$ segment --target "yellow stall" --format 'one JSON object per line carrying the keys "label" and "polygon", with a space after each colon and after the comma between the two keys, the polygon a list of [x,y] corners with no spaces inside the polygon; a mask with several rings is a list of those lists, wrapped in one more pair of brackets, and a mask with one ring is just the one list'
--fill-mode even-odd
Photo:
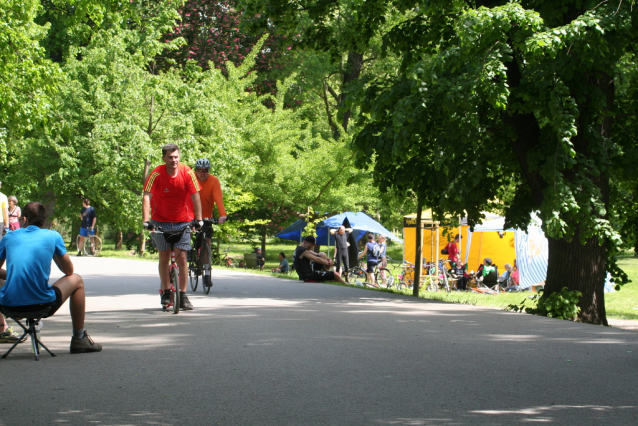
{"label": "yellow stall", "polygon": [[[515,258],[514,231],[497,232],[497,225],[479,231],[480,227],[477,225],[476,232],[470,232],[466,218],[461,219],[459,227],[446,227],[433,220],[431,209],[423,211],[421,222],[423,228],[422,237],[422,256],[427,261],[435,261],[439,258],[448,258],[440,253],[449,241],[453,240],[456,234],[460,234],[461,238],[459,244],[460,256],[467,265],[467,271],[477,270],[484,258],[489,257],[499,268],[500,272],[504,271],[504,263],[512,263]],[[416,214],[404,216],[403,222],[404,260],[415,263]],[[486,218],[483,223],[503,224],[499,216],[485,212]],[[468,234],[470,242],[468,247]]]}

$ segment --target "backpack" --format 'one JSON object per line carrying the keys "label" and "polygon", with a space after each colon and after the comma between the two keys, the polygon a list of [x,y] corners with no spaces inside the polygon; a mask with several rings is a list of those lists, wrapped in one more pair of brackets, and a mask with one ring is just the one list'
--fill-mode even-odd
{"label": "backpack", "polygon": [[446,255],[450,254],[449,253],[449,249],[448,248],[450,244],[449,243],[441,250],[441,254]]}
{"label": "backpack", "polygon": [[372,253],[375,258],[379,258],[382,253],[382,247],[378,244],[375,242],[374,244]]}

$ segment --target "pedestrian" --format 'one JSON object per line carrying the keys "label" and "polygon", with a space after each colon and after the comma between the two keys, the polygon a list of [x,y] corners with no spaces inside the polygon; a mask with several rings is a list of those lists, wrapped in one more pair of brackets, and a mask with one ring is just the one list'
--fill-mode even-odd
{"label": "pedestrian", "polygon": [[350,245],[348,242],[348,237],[353,230],[342,225],[337,229],[330,230],[330,232],[335,238],[335,253],[334,257],[335,271],[341,273],[341,268],[343,265],[344,271],[344,275],[347,282],[347,277],[349,265],[349,261],[348,246]]}
{"label": "pedestrian", "polygon": [[8,207],[9,229],[13,231],[20,228],[19,220],[21,216],[21,209],[17,205],[18,201],[16,197],[12,195],[8,197],[9,209]]}

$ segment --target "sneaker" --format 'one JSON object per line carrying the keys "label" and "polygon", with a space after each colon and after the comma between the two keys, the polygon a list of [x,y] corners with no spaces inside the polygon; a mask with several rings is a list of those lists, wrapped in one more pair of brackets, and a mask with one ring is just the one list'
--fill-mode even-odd
{"label": "sneaker", "polygon": [[[11,328],[13,327],[8,327],[5,331],[10,333],[17,338],[19,338],[22,336],[16,332]],[[21,343],[27,340],[28,336],[29,335],[25,334],[20,341]],[[40,327],[39,329],[35,329],[38,331],[42,328]],[[43,321],[40,321],[40,325],[42,322]]]}
{"label": "sneaker", "polygon": [[213,285],[212,279],[211,275],[204,275],[203,278],[203,283],[205,287],[212,287]]}
{"label": "sneaker", "polygon": [[77,256],[80,257],[82,256],[82,252],[80,251],[78,251]]}
{"label": "sneaker", "polygon": [[72,337],[70,348],[70,352],[73,354],[79,353],[98,352],[102,350],[102,345],[93,342],[89,335],[85,332],[84,338]]}
{"label": "sneaker", "polygon": [[[11,344],[15,343],[19,341],[20,336],[16,333],[10,328],[9,327],[6,331],[2,332],[0,332],[0,343],[11,343]],[[26,341],[26,336],[20,341],[22,343],[25,339]]]}
{"label": "sneaker", "polygon": [[185,292],[180,292],[180,308],[183,310],[193,310],[193,306],[189,300]]}
{"label": "sneaker", "polygon": [[167,307],[171,306],[171,291],[170,289],[168,290],[164,290],[162,294],[161,295],[161,305],[165,308],[169,308]]}

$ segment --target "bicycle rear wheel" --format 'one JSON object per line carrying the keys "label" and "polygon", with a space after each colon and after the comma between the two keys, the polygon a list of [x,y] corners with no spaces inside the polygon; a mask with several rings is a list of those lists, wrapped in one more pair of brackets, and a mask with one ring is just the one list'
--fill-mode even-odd
{"label": "bicycle rear wheel", "polygon": [[189,278],[190,286],[193,292],[197,290],[198,284],[198,278],[199,278],[196,271],[196,267],[191,264],[189,264]]}
{"label": "bicycle rear wheel", "polygon": [[177,267],[172,268],[170,274],[172,287],[175,289],[172,291],[173,303],[173,313],[178,315],[180,307],[180,299],[179,276],[179,272]]}
{"label": "bicycle rear wheel", "polygon": [[358,267],[355,267],[348,270],[348,281],[350,282],[359,281],[363,283],[366,279],[366,273],[362,268]]}

